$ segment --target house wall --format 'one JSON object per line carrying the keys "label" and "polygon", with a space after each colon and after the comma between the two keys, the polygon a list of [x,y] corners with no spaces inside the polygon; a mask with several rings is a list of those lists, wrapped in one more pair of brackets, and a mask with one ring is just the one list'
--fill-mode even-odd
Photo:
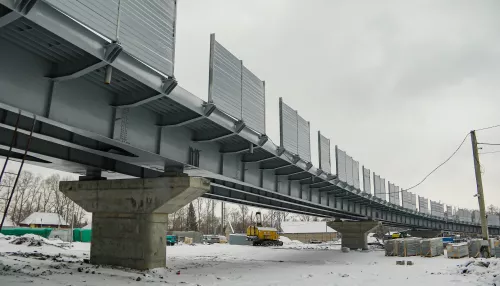
{"label": "house wall", "polygon": [[[36,224],[38,225],[34,225],[34,228],[55,228],[55,229],[59,228],[63,229],[70,228],[69,226],[63,225],[49,225],[41,224],[43,225]],[[19,224],[20,227],[31,227],[31,225],[25,224]]]}
{"label": "house wall", "polygon": [[280,236],[284,236],[292,240],[296,240],[300,241],[304,243],[309,243],[309,241],[313,240],[322,241],[324,242],[329,241],[336,240],[337,236],[337,233],[284,233]]}

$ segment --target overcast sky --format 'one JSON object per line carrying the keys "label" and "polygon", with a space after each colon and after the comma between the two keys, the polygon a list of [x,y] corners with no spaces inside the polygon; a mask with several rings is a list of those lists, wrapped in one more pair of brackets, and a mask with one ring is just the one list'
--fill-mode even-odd
{"label": "overcast sky", "polygon": [[[500,20],[498,16],[500,1],[405,1],[259,0],[248,1],[228,0],[180,0],[178,6],[176,61],[176,74],[179,84],[201,98],[207,100],[208,86],[209,35],[216,32],[216,39],[244,62],[247,67],[266,82],[266,117],[267,133],[275,143],[279,144],[278,101],[279,96],[303,117],[311,122],[313,163],[317,166],[317,129],[331,139],[332,148],[337,145],[365,166],[400,186],[406,188],[416,183],[451,154],[470,130],[500,123],[500,97],[497,93],[500,89]],[[414,191],[420,195],[449,204],[477,209],[477,200],[472,196],[476,193],[470,138],[453,159]],[[500,205],[499,176],[500,153],[483,155],[485,202]],[[500,127],[477,133],[479,142],[500,143]],[[484,151],[500,150],[500,146],[485,147]]]}
{"label": "overcast sky", "polygon": [[[275,143],[279,144],[278,98],[283,97],[284,101],[311,123],[312,153],[314,166],[318,166],[317,151],[317,129],[331,139],[332,149],[337,145],[364,165],[397,185],[406,188],[416,183],[451,154],[470,130],[500,124],[500,97],[496,94],[500,88],[500,17],[500,1],[393,1],[273,0],[179,0],[178,12],[175,73],[180,85],[206,101],[208,86],[209,35],[216,32],[216,39],[244,62],[247,67],[266,82],[266,116],[267,133]],[[448,204],[477,209],[477,200],[472,196],[476,193],[470,137],[454,158],[413,192]],[[486,203],[500,205],[499,174],[500,152],[482,156]],[[500,143],[500,127],[477,133],[479,142]],[[500,146],[489,146],[481,151],[500,150]],[[42,169],[29,167],[38,173]]]}

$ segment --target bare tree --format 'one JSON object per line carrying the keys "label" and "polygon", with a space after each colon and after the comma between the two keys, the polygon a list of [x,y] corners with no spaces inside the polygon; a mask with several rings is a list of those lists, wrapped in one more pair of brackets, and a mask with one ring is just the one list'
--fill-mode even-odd
{"label": "bare tree", "polygon": [[311,216],[302,214],[299,214],[298,217],[300,221],[304,221],[307,222],[311,221]]}
{"label": "bare tree", "polygon": [[248,214],[249,209],[248,206],[240,204],[239,207],[240,212],[241,214],[242,230],[245,230],[247,225],[246,220],[245,220]]}

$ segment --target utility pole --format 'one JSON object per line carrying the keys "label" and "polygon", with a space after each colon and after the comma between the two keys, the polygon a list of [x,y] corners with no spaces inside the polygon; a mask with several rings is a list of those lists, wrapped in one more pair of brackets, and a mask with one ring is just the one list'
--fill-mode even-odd
{"label": "utility pole", "polygon": [[225,204],[222,200],[221,205],[221,229],[220,231],[222,235],[226,234],[224,232],[224,226],[225,222],[224,220],[225,212],[224,214],[225,210]]}
{"label": "utility pole", "polygon": [[482,238],[487,241],[488,249],[488,256],[491,252],[489,250],[489,240],[487,219],[486,215],[486,211],[482,181],[481,169],[478,152],[476,135],[474,130],[470,132],[472,144],[474,164],[475,173],[477,189],[477,195],[479,204],[479,208],[481,220]]}

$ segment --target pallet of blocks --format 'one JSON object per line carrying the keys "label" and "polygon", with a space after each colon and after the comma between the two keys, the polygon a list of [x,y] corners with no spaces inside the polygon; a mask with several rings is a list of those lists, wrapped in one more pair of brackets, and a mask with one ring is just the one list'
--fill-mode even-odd
{"label": "pallet of blocks", "polygon": [[386,239],[384,248],[385,250],[385,256],[398,256],[398,252],[397,241],[400,239],[393,239],[389,240],[387,240]]}
{"label": "pallet of blocks", "polygon": [[398,256],[405,257],[412,256],[416,256],[420,255],[421,251],[421,243],[422,239],[420,238],[405,238],[401,240],[403,241],[398,242]]}
{"label": "pallet of blocks", "polygon": [[386,241],[385,246],[385,256],[398,256],[403,257],[420,255],[421,251],[421,238],[405,238],[403,239],[395,239]]}
{"label": "pallet of blocks", "polygon": [[423,239],[421,243],[421,256],[428,257],[432,257],[442,255],[444,251],[442,238],[432,238],[430,239]]}
{"label": "pallet of blocks", "polygon": [[447,253],[447,257],[450,258],[457,258],[468,257],[469,254],[468,245],[467,243],[451,243],[446,246]]}
{"label": "pallet of blocks", "polygon": [[469,257],[475,258],[479,258],[483,256],[481,250],[483,246],[488,246],[489,244],[489,242],[485,240],[479,239],[474,239],[470,241],[469,240],[468,247],[469,253]]}

